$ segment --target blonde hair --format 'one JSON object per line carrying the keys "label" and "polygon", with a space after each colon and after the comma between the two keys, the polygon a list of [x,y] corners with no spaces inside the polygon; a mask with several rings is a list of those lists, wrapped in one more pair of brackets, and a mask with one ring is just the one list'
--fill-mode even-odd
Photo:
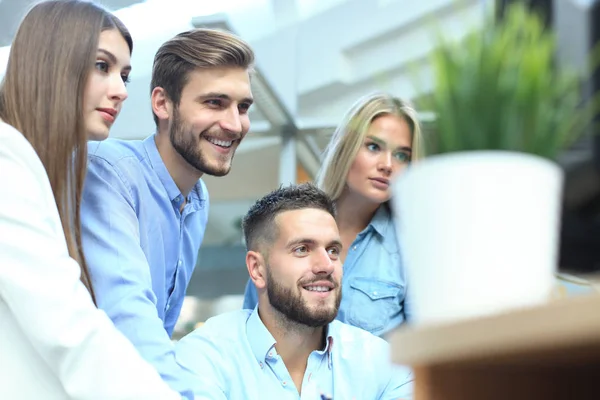
{"label": "blonde hair", "polygon": [[361,98],[352,106],[336,129],[324,153],[322,166],[317,174],[316,181],[317,186],[326,193],[335,201],[341,196],[346,183],[346,179],[350,168],[359,150],[363,144],[371,123],[377,118],[384,115],[393,115],[403,119],[407,122],[411,130],[412,138],[412,148],[411,163],[423,157],[421,128],[416,110],[407,102],[385,93],[378,92]]}

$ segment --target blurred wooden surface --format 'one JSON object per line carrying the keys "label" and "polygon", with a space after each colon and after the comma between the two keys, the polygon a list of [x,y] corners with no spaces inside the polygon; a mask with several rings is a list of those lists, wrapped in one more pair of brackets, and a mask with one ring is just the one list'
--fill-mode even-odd
{"label": "blurred wooden surface", "polygon": [[411,366],[415,369],[415,400],[493,400],[500,399],[523,400],[542,399],[546,400],[563,399],[575,400],[600,399],[600,295],[593,295],[558,300],[542,306],[479,319],[435,326],[411,327],[402,328],[392,334],[389,339],[393,350],[392,358],[394,362]]}

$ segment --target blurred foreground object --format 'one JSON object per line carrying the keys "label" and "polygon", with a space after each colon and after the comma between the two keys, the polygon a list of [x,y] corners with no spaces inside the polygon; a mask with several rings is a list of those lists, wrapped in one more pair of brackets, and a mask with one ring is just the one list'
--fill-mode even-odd
{"label": "blurred foreground object", "polygon": [[393,351],[392,358],[395,363],[415,366],[415,400],[565,400],[598,400],[598,381],[600,362],[600,319],[597,314],[600,307],[600,295],[595,294],[559,300],[540,306],[477,319],[436,326],[406,328],[397,330],[390,339]]}
{"label": "blurred foreground object", "polygon": [[547,30],[539,17],[520,4],[508,6],[503,20],[495,23],[492,16],[484,31],[474,32],[459,43],[440,42],[432,57],[435,85],[427,107],[437,115],[437,134],[432,148],[434,155],[414,165],[395,182],[393,202],[401,217],[396,220],[414,306],[414,320],[417,324],[446,322],[452,320],[475,317],[543,303],[551,298],[557,266],[560,213],[562,201],[563,171],[555,161],[560,153],[584,134],[600,103],[596,95],[583,105],[578,74],[555,64],[556,42],[554,35]]}

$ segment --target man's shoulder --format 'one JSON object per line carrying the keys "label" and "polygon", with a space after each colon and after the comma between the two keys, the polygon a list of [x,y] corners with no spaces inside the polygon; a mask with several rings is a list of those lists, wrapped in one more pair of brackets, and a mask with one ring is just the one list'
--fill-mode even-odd
{"label": "man's shoulder", "polygon": [[[145,181],[147,172],[150,164],[143,140],[124,140],[110,138],[100,142],[88,142],[88,175],[100,176],[104,176],[107,172],[118,175],[121,181],[125,182],[129,186],[136,186]],[[94,179],[88,179],[88,182],[94,182]],[[103,182],[107,178],[102,178]]]}
{"label": "man's shoulder", "polygon": [[240,328],[245,326],[247,320],[251,314],[252,310],[239,309],[221,314],[210,318],[204,323],[203,327],[205,327],[212,332],[221,333],[234,331],[233,327],[234,328]]}
{"label": "man's shoulder", "polygon": [[330,331],[333,336],[334,346],[337,347],[341,347],[341,351],[346,352],[355,352],[358,347],[362,350],[356,354],[368,354],[374,352],[389,352],[389,344],[383,339],[365,330],[337,320],[334,320],[330,325]]}
{"label": "man's shoulder", "polygon": [[338,321],[333,321],[334,331],[332,352],[335,364],[342,370],[348,380],[352,381],[358,379],[366,381],[370,383],[362,388],[369,394],[360,398],[412,398],[412,372],[408,367],[391,364],[391,348],[387,341],[364,330]]}
{"label": "man's shoulder", "polygon": [[210,342],[210,346],[218,348],[222,346],[231,347],[233,343],[240,343],[240,336],[244,334],[246,323],[252,311],[253,310],[238,310],[225,313],[210,318],[198,328],[181,339],[178,343],[178,347],[194,346],[201,346]]}
{"label": "man's shoulder", "polygon": [[245,330],[246,322],[250,314],[249,310],[238,310],[231,312],[225,313],[209,319],[201,326],[178,341],[175,346],[175,357],[178,364],[184,369],[192,372],[196,378],[201,378],[197,383],[202,385],[200,392],[208,391],[218,393],[217,398],[224,398],[222,393],[228,393],[232,380],[237,381],[241,375],[240,371],[241,365],[245,365],[243,356],[248,352],[244,347],[247,342]]}
{"label": "man's shoulder", "polygon": [[142,160],[145,156],[142,140],[126,140],[109,138],[102,141],[92,141],[88,142],[88,157],[91,159],[100,159],[114,166],[118,165],[122,160],[129,159],[133,159]]}

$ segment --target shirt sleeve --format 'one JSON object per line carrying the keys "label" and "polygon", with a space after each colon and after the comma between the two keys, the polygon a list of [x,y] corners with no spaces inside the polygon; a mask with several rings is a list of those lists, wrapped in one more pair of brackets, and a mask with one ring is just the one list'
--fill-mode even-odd
{"label": "shirt sleeve", "polygon": [[99,308],[103,309],[121,332],[131,341],[144,358],[156,368],[163,379],[173,388],[187,398],[192,398],[191,383],[187,372],[179,367],[175,361],[174,346],[156,309],[157,299],[152,287],[150,267],[140,245],[139,222],[135,211],[132,188],[128,183],[142,176],[124,176],[125,173],[133,174],[135,172],[119,170],[102,158],[90,155],[81,212],[83,245]]}
{"label": "shirt sleeve", "polygon": [[95,307],[87,290],[80,281],[80,267],[69,255],[46,173],[34,151],[21,136],[15,139],[3,137],[0,147],[0,178],[3,194],[0,198],[0,300],[6,304],[26,339],[45,362],[70,398],[84,400],[180,399],[180,395],[171,390],[161,379],[153,367],[142,359],[135,349],[103,313]]}
{"label": "shirt sleeve", "polygon": [[414,383],[413,372],[411,368],[402,365],[394,364],[391,359],[392,348],[388,342],[379,337],[372,336],[367,335],[362,338],[363,345],[361,351],[363,355],[368,357],[368,363],[374,363],[371,373],[374,373],[373,380],[377,381],[378,391],[377,400],[409,400],[413,399]]}
{"label": "shirt sleeve", "polygon": [[243,305],[243,309],[254,309],[258,303],[257,289],[251,279],[249,279],[246,286]]}
{"label": "shirt sleeve", "polygon": [[413,383],[414,378],[410,369],[404,366],[396,365],[390,365],[389,382],[383,394],[380,398],[380,400],[408,400],[413,399],[413,392],[414,388]]}
{"label": "shirt sleeve", "polygon": [[379,376],[383,379],[384,389],[382,394],[378,400],[408,400],[413,399],[414,383],[413,370],[403,365],[394,364],[391,360],[391,346],[386,342],[382,340],[382,344],[380,348],[380,356],[376,358],[381,361],[381,367]]}

